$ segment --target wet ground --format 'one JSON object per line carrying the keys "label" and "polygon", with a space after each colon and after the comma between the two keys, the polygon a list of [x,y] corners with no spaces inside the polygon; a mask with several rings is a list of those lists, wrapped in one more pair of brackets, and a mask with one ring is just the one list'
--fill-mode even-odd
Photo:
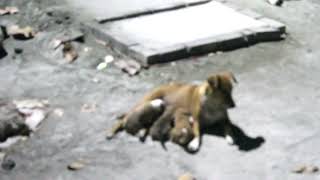
{"label": "wet ground", "polygon": [[[319,173],[302,175],[290,172],[297,166],[304,164],[320,165],[319,155],[320,115],[320,60],[320,35],[319,17],[320,5],[317,0],[286,1],[282,7],[274,7],[261,0],[229,0],[241,8],[250,8],[268,17],[281,21],[287,25],[288,38],[284,41],[278,42],[263,43],[233,51],[189,58],[173,63],[152,66],[149,70],[142,71],[138,76],[130,77],[112,65],[103,71],[95,70],[97,64],[102,61],[105,55],[111,54],[118,58],[120,57],[112,49],[95,44],[93,38],[87,35],[84,43],[76,43],[76,47],[80,53],[78,59],[69,65],[62,56],[61,51],[50,48],[50,42],[62,31],[69,28],[80,28],[79,22],[87,19],[86,15],[69,9],[62,1],[36,0],[31,1],[3,0],[0,5],[17,5],[21,12],[17,15],[0,17],[0,24],[16,22],[23,25],[29,25],[41,31],[32,40],[20,41],[9,38],[3,42],[9,54],[0,60],[0,97],[8,100],[28,98],[48,99],[52,110],[59,108],[64,111],[63,117],[52,112],[41,126],[41,128],[27,140],[11,148],[7,156],[16,162],[16,167],[10,171],[0,170],[0,180],[37,179],[41,180],[84,179],[139,179],[144,180],[173,179],[185,172],[190,172],[199,179],[209,180],[218,179],[254,179],[320,179]],[[174,80],[189,82],[198,82],[204,80],[209,74],[228,69],[235,74],[239,82],[234,91],[234,96],[238,107],[230,112],[231,119],[241,130],[251,137],[263,136],[265,143],[255,149],[239,150],[237,146],[230,146],[219,136],[204,135],[201,149],[196,155],[189,154],[179,147],[168,143],[168,151],[163,150],[160,145],[149,140],[144,145],[136,139],[125,134],[121,134],[111,141],[105,141],[105,130],[111,126],[115,117],[132,106],[145,92],[160,84]],[[82,169],[73,173],[67,169],[67,165],[77,160],[82,160],[87,165]],[[84,104],[98,105],[94,112],[84,112],[80,110]],[[13,53],[15,47],[24,49],[21,55]],[[84,51],[85,47],[91,48],[88,52]]]}

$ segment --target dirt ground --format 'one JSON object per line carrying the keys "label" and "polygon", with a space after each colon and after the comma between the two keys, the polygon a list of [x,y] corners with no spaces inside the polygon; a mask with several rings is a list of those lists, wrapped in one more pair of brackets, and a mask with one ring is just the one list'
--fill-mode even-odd
{"label": "dirt ground", "polygon": [[[96,44],[90,34],[86,34],[84,43],[75,42],[80,57],[73,63],[69,64],[62,56],[61,49],[55,50],[51,47],[52,40],[62,32],[72,29],[81,29],[80,23],[88,19],[86,15],[69,8],[62,0],[55,1],[45,0],[1,0],[0,7],[10,5],[20,7],[19,15],[0,16],[0,24],[5,25],[16,24],[29,25],[39,31],[35,38],[23,41],[10,38],[2,42],[9,54],[0,60],[0,98],[9,100],[30,98],[49,99],[51,110],[60,109],[64,112],[62,117],[52,112],[38,130],[28,140],[18,144],[9,150],[7,157],[15,161],[16,167],[10,171],[0,169],[0,180],[20,180],[24,179],[51,180],[83,179],[106,180],[146,180],[175,179],[183,173],[190,172],[199,180],[264,179],[295,179],[311,180],[320,178],[319,173],[311,174],[295,174],[290,171],[300,165],[320,165],[319,153],[320,149],[320,114],[319,110],[320,104],[320,22],[320,3],[316,0],[285,1],[282,7],[274,7],[261,0],[228,0],[239,7],[252,9],[268,17],[281,21],[287,25],[288,36],[285,41],[263,43],[233,51],[189,58],[173,63],[156,65],[134,77],[130,77],[112,65],[101,71],[97,71],[96,67],[106,55],[112,54],[116,59],[122,58],[119,54],[108,47]],[[137,139],[122,133],[110,142],[105,139],[106,129],[110,127],[118,114],[127,110],[146,92],[157,85],[171,81],[196,82],[204,80],[208,75],[223,70],[231,70],[240,82],[235,88],[234,95],[238,107],[230,111],[230,116],[235,125],[251,138],[262,136],[266,141],[259,146],[246,149],[228,145],[222,137],[204,134],[202,147],[197,154],[189,154],[176,145],[168,143],[166,152],[159,144],[148,139],[146,143],[140,143]],[[85,167],[79,171],[73,172],[67,169],[67,165],[78,160],[85,162]],[[97,106],[93,112],[84,112],[80,110],[84,104]],[[14,53],[16,47],[24,50],[21,54]]]}

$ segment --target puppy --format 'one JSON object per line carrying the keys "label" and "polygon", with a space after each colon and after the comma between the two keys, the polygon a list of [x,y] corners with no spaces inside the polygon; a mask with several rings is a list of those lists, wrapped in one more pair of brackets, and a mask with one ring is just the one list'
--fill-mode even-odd
{"label": "puppy", "polygon": [[152,91],[143,98],[142,102],[149,102],[156,99],[162,99],[166,104],[166,109],[156,122],[152,126],[150,132],[152,139],[161,141],[162,142],[168,139],[172,120],[172,116],[177,109],[181,108],[191,113],[194,122],[192,127],[194,136],[193,140],[187,145],[188,151],[197,151],[200,146],[200,126],[210,126],[219,122],[224,124],[225,137],[228,143],[232,144],[234,140],[233,139],[232,127],[228,116],[227,109],[235,107],[235,105],[232,96],[233,83],[237,82],[233,74],[229,72],[224,72],[215,74],[208,77],[207,80],[200,85],[194,85],[183,83],[172,83],[160,86]]}
{"label": "puppy", "polygon": [[173,127],[170,132],[170,140],[175,143],[184,147],[194,138],[194,135],[192,127],[194,121],[190,113],[185,110],[181,108],[179,109],[177,109],[174,115],[174,123]]}
{"label": "puppy", "polygon": [[125,114],[119,117],[119,121],[114,125],[110,133],[107,135],[107,139],[112,139],[115,135],[117,133],[120,131],[124,130],[128,133],[134,135],[138,133],[141,141],[144,141],[148,133],[149,128],[153,123],[163,112],[165,108],[164,102],[160,99],[156,99],[154,100],[142,103],[133,108],[128,114]]}

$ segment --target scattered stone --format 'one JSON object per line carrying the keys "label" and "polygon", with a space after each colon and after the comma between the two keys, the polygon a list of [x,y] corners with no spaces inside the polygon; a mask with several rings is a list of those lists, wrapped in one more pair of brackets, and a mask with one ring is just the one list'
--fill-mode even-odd
{"label": "scattered stone", "polygon": [[105,62],[108,64],[114,61],[114,57],[110,55],[106,55],[108,56],[105,56],[104,61]]}
{"label": "scattered stone", "polygon": [[85,164],[81,161],[76,161],[72,163],[67,166],[68,170],[75,171],[79,170],[85,167]]}
{"label": "scattered stone", "polygon": [[193,175],[190,173],[186,173],[182,175],[177,179],[180,180],[196,180],[195,176],[194,178]]}
{"label": "scattered stone", "polygon": [[65,114],[64,113],[63,109],[60,108],[56,108],[53,112],[56,116],[61,117]]}
{"label": "scattered stone", "polygon": [[34,37],[36,33],[30,26],[25,26],[27,27],[22,28],[17,25],[13,25],[11,26],[6,29],[7,33],[7,34],[12,36],[16,39],[30,39]]}
{"label": "scattered stone", "polygon": [[131,76],[135,75],[139,73],[142,67],[141,66],[138,62],[134,60],[129,59],[127,60],[119,60],[115,62],[115,65],[123,71],[127,73]]}
{"label": "scattered stone", "polygon": [[28,126],[30,130],[35,131],[42,121],[46,118],[47,112],[46,113],[46,108],[48,105],[48,101],[44,100],[43,101],[39,100],[24,100],[20,101],[13,101],[13,103],[16,107],[16,108],[19,112],[19,113],[23,115],[25,119],[24,121],[27,126]]}
{"label": "scattered stone", "polygon": [[84,104],[81,108],[81,112],[90,113],[95,112],[97,108],[97,105],[95,104]]}
{"label": "scattered stone", "polygon": [[91,49],[92,48],[86,47],[84,48],[84,52],[89,52]]}
{"label": "scattered stone", "polygon": [[94,40],[99,44],[103,46],[108,46],[108,43],[105,41],[97,39]]}
{"label": "scattered stone", "polygon": [[95,83],[100,83],[100,80],[98,78],[94,78],[91,80]]}
{"label": "scattered stone", "polygon": [[108,64],[106,62],[102,62],[100,63],[99,63],[97,67],[95,68],[100,71],[107,68]]}
{"label": "scattered stone", "polygon": [[4,158],[4,159],[1,165],[3,169],[7,171],[12,170],[15,166],[16,165],[14,161],[10,159]]}
{"label": "scattered stone", "polygon": [[223,54],[223,52],[221,51],[217,51],[216,54],[219,55]]}
{"label": "scattered stone", "polygon": [[307,165],[303,165],[295,167],[292,171],[293,173],[302,174],[308,173],[310,174],[315,173],[319,171],[319,168],[316,166],[312,165],[306,166]]}
{"label": "scattered stone", "polygon": [[84,37],[84,34],[80,31],[76,29],[72,28],[73,29],[68,29],[68,31],[64,32],[61,36],[56,39],[62,42],[60,43],[64,43],[74,41],[78,41],[82,42]]}
{"label": "scattered stone", "polygon": [[4,9],[0,9],[0,16],[10,14],[17,14],[19,11],[20,10],[16,7],[5,7]]}
{"label": "scattered stone", "polygon": [[293,169],[292,172],[295,173],[299,174],[303,173],[306,169],[306,166],[304,165],[300,166],[298,166]]}
{"label": "scattered stone", "polygon": [[268,2],[269,3],[276,6],[281,6],[283,2],[283,0],[267,0]]}
{"label": "scattered stone", "polygon": [[63,44],[65,45],[64,46],[62,50],[63,52],[63,57],[70,63],[71,63],[77,59],[78,55],[74,47],[72,46],[71,42],[67,42]]}

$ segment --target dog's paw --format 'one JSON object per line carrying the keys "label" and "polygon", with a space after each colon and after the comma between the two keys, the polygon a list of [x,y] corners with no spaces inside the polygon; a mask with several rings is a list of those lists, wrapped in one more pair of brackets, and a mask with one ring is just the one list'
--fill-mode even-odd
{"label": "dog's paw", "polygon": [[225,139],[229,145],[234,145],[234,139],[229,135],[228,134],[225,138]]}
{"label": "dog's paw", "polygon": [[200,138],[198,137],[196,138],[195,138],[189,143],[187,147],[189,151],[194,152],[199,150],[200,146]]}

